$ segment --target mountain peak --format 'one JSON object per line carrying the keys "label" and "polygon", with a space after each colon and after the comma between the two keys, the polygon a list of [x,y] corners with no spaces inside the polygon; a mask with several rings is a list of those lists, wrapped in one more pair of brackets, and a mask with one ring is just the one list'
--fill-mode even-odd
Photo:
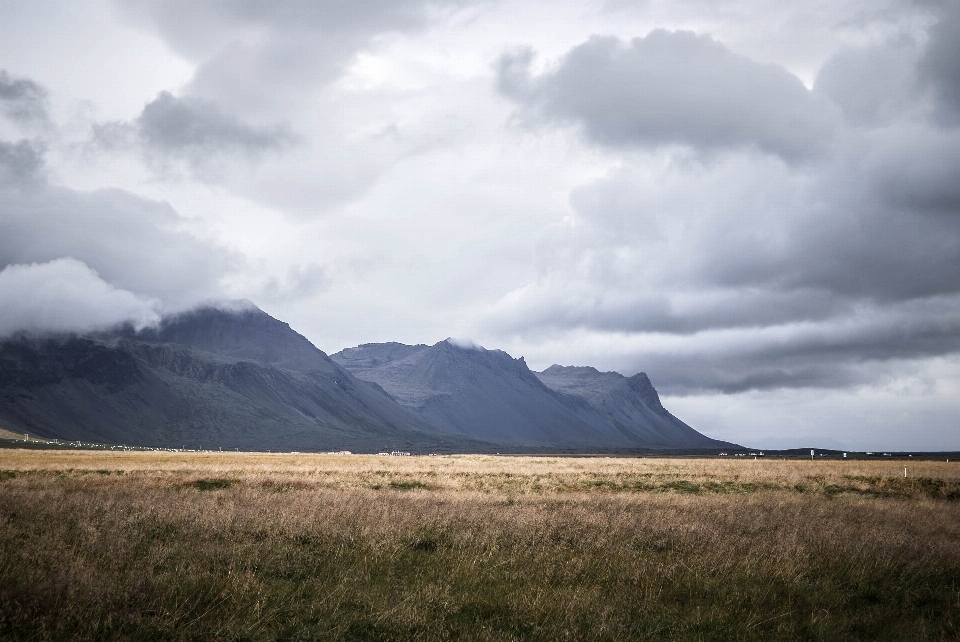
{"label": "mountain peak", "polygon": [[487,351],[484,347],[471,340],[449,337],[434,345],[434,347],[440,346],[442,344],[463,350]]}
{"label": "mountain peak", "polygon": [[641,372],[629,378],[615,372],[600,372],[590,367],[566,367],[555,365],[538,374],[539,378],[549,387],[555,391],[581,398],[623,430],[632,433],[639,442],[660,447],[685,447],[700,448],[716,446],[720,444],[697,432],[669,413],[663,406],[655,389],[646,374]]}
{"label": "mountain peak", "polygon": [[336,368],[327,355],[284,322],[276,319],[249,302],[232,301],[225,304],[212,304],[186,311],[163,319],[157,328],[143,331],[136,336],[140,340],[186,345],[199,350],[235,359],[256,361],[296,371],[335,374]]}
{"label": "mountain peak", "polygon": [[669,415],[669,412],[663,407],[658,394],[652,383],[646,373],[641,372],[631,377],[627,378],[630,388],[637,392],[646,405],[654,411],[663,416]]}

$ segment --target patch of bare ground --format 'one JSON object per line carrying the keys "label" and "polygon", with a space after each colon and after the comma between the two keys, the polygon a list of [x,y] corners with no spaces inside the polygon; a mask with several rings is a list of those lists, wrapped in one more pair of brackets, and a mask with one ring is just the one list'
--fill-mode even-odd
{"label": "patch of bare ground", "polygon": [[956,639],[960,634],[960,464],[911,462],[906,480],[896,462],[811,462],[471,456],[395,458],[360,456],[12,451],[0,452],[0,638],[14,640],[95,639],[397,640],[848,639]]}

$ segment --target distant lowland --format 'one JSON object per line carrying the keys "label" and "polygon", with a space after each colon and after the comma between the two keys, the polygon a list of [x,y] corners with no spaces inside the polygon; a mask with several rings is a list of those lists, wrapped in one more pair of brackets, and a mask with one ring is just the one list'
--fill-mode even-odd
{"label": "distant lowland", "polygon": [[87,335],[49,337],[17,336],[0,342],[0,428],[52,439],[173,448],[306,451],[341,450],[355,451],[581,453],[699,452],[739,448],[699,433],[666,410],[649,378],[642,372],[629,377],[586,367],[552,366],[538,373],[503,351],[464,346],[447,339],[434,345],[366,344],[328,356],[286,324],[252,306],[227,309],[208,307],[164,319],[158,327],[137,332],[130,328]]}

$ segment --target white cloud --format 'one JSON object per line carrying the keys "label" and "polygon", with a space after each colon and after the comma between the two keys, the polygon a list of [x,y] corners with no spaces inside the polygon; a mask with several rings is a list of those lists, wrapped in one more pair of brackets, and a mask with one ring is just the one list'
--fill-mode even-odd
{"label": "white cloud", "polygon": [[182,309],[202,300],[223,297],[223,280],[233,274],[242,264],[242,258],[218,245],[183,230],[186,222],[169,204],[142,198],[123,190],[102,190],[86,192],[45,185],[31,186],[27,189],[0,189],[0,265],[42,263],[68,256],[84,262],[117,287],[160,299],[170,309]]}
{"label": "white cloud", "polygon": [[71,258],[63,258],[44,263],[6,265],[0,274],[0,339],[16,334],[79,333],[106,329],[128,323],[139,329],[157,324],[160,318],[160,302],[117,288],[101,279],[97,273],[82,262]]}

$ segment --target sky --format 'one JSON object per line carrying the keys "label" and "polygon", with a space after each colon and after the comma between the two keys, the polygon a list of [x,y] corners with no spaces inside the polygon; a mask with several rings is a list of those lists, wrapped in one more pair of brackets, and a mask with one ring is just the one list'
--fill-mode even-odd
{"label": "sky", "polygon": [[125,322],[142,328],[199,305],[246,298],[329,352],[369,342],[433,343],[450,337],[504,350],[539,371],[555,363],[649,375],[670,411],[709,436],[762,448],[817,447],[856,450],[960,450],[960,3],[932,0],[635,0],[370,0],[364,1],[2,0],[0,15],[0,338],[20,332],[84,332]]}

